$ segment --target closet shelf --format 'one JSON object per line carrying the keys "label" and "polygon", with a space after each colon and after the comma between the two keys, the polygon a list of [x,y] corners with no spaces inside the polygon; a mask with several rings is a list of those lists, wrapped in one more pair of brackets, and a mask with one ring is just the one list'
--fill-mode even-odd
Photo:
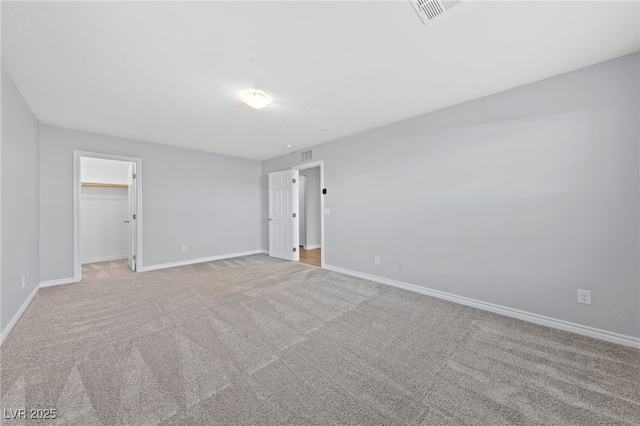
{"label": "closet shelf", "polygon": [[122,188],[128,188],[128,185],[118,184],[96,183],[93,183],[83,182],[81,184],[82,186],[99,187]]}

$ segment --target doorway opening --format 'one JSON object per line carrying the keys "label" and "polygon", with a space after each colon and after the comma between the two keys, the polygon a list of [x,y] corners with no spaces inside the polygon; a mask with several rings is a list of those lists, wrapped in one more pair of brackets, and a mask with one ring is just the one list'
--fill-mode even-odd
{"label": "doorway opening", "polygon": [[322,250],[321,237],[321,201],[320,166],[304,169],[299,171],[299,231],[300,261],[315,266],[321,266]]}
{"label": "doorway opening", "polygon": [[141,159],[89,152],[74,151],[73,173],[74,213],[74,282],[82,281],[83,273],[88,277],[111,277],[129,273],[140,269],[142,239],[141,226]]}
{"label": "doorway opening", "polygon": [[[316,255],[320,257],[319,266],[323,268],[326,253],[324,241],[324,215],[325,211],[324,202],[324,175],[323,162],[319,161],[296,166],[289,170],[269,173],[268,179],[269,231],[269,256],[294,261],[300,261],[304,251],[319,250]],[[307,202],[304,206],[305,217],[304,222],[306,227],[304,237],[304,250],[300,250],[300,228],[299,177],[302,170],[305,177],[304,190]],[[319,220],[319,241],[312,242],[311,238],[317,238],[317,235],[310,235],[311,215]],[[319,176],[317,183],[310,184],[311,175]],[[311,190],[315,193],[317,188],[317,197],[308,195]],[[315,225],[317,219],[313,219]]]}

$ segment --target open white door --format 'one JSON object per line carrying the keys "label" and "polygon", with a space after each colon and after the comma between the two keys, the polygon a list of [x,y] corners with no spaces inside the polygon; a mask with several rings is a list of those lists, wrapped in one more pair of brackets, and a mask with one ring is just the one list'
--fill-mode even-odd
{"label": "open white door", "polygon": [[128,169],[128,214],[127,219],[125,222],[129,228],[127,233],[128,247],[128,264],[132,271],[136,271],[136,227],[137,229],[136,221],[137,217],[136,200],[136,163],[130,163]]}
{"label": "open white door", "polygon": [[298,211],[298,170],[288,170],[269,174],[269,256],[290,260],[299,261],[299,256],[298,247],[299,243],[297,209]]}

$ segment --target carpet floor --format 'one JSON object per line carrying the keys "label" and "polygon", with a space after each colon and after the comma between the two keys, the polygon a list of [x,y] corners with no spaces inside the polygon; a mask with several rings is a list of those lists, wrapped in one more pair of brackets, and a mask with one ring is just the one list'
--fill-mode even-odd
{"label": "carpet floor", "polygon": [[306,265],[257,255],[136,274],[125,271],[122,261],[87,266],[81,283],[41,289],[1,349],[1,401],[3,410],[56,408],[56,420],[3,420],[3,424],[136,425],[330,425],[334,424],[395,425],[485,425],[489,424],[564,425],[640,424],[640,351],[517,320]]}

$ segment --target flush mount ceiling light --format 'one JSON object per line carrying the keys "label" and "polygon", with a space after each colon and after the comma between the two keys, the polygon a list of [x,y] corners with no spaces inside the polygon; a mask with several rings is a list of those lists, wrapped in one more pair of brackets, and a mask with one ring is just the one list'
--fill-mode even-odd
{"label": "flush mount ceiling light", "polygon": [[261,109],[267,106],[271,103],[271,99],[268,95],[261,91],[252,89],[241,91],[239,96],[243,103],[247,105],[252,108]]}

